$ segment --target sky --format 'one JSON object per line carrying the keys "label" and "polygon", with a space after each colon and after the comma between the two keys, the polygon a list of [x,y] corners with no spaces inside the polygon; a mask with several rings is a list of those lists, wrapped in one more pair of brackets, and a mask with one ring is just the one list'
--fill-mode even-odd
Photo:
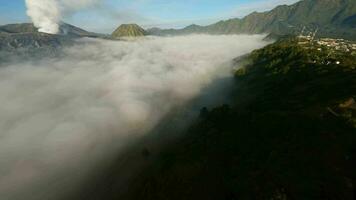
{"label": "sky", "polygon": [[[207,25],[223,19],[242,17],[252,12],[256,11],[260,12],[272,9],[278,5],[295,3],[298,0],[102,0],[101,4],[77,12],[65,17],[64,21],[91,31],[106,33],[110,32],[120,24],[125,23],[136,23],[146,28],[152,27],[169,28],[180,28],[192,24]],[[0,24],[16,23],[23,22],[29,22],[30,20],[26,14],[26,6],[24,0],[0,0]]]}

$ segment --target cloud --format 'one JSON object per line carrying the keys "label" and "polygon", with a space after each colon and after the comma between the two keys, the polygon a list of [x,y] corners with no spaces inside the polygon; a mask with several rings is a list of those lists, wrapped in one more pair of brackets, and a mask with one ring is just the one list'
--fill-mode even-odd
{"label": "cloud", "polygon": [[73,192],[91,172],[116,156],[119,150],[127,145],[133,140],[145,134],[177,106],[183,105],[200,94],[203,88],[220,76],[229,76],[231,59],[265,45],[262,41],[263,36],[198,36],[194,35],[168,38],[151,38],[130,42],[118,42],[90,39],[81,39],[74,46],[64,50],[65,57],[22,63],[13,63],[0,68],[0,193],[2,199],[30,200],[47,199],[64,199],[65,194]]}

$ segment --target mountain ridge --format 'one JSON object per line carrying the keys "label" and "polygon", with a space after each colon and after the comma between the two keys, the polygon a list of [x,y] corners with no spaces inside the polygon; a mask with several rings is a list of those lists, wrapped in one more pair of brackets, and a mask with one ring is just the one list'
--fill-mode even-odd
{"label": "mountain ridge", "polygon": [[66,46],[74,45],[77,38],[87,37],[96,38],[105,36],[100,34],[89,32],[85,30],[69,24],[62,23],[60,27],[60,34],[50,34],[38,32],[38,29],[31,23],[21,23],[19,24],[9,24],[0,26],[0,63],[8,62],[13,60],[33,58],[49,57],[58,55],[61,51],[61,47]]}
{"label": "mountain ridge", "polygon": [[253,34],[272,33],[280,35],[295,34],[293,35],[299,34],[304,26],[311,31],[319,29],[319,35],[323,37],[341,37],[347,39],[356,40],[356,1],[348,0],[303,0],[291,5],[280,5],[269,11],[263,12],[254,12],[242,18],[235,18],[226,20],[222,20],[216,23],[206,26],[191,25],[181,29],[162,29],[154,28],[146,30],[153,35],[180,35],[196,33],[215,34]]}
{"label": "mountain ridge", "polygon": [[[8,24],[0,26],[0,33],[15,34],[31,33],[34,34],[45,34],[47,33],[42,33],[38,32],[38,28],[37,28],[31,23],[20,23],[16,24]],[[49,35],[64,35],[74,37],[98,37],[101,35],[99,34],[87,31],[81,28],[66,23],[62,23],[60,26],[60,32],[57,34],[47,34]]]}

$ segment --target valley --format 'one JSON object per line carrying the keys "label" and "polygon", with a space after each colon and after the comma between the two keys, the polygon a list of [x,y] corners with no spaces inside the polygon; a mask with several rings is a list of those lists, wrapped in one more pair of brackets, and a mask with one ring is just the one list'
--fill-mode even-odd
{"label": "valley", "polygon": [[[237,2],[208,0],[187,2],[133,1],[80,0],[27,0],[23,2],[9,1],[0,6],[0,11],[10,16],[6,9],[23,11],[28,18],[9,17],[4,20],[12,23],[0,25],[0,200],[238,200],[354,200],[356,196],[356,71],[356,0],[332,0],[266,1]],[[227,20],[217,20],[209,25],[192,24],[182,28],[166,28],[170,22],[176,27],[198,19],[208,13],[212,14],[220,9]],[[241,17],[236,12],[246,10],[257,10]],[[277,6],[270,10],[255,5]],[[19,19],[27,19],[28,23],[17,23]],[[274,5],[283,1],[288,5]],[[104,30],[101,34],[90,30]],[[174,20],[180,15],[180,21]]]}
{"label": "valley", "polygon": [[354,66],[355,56],[339,55],[345,62],[339,65],[334,63],[327,65],[308,61],[314,56],[323,59],[328,59],[327,54],[322,54],[317,50],[306,49],[298,45],[298,39],[287,39],[255,51],[243,59],[238,61],[238,65],[245,66],[236,71],[233,103],[219,106],[202,108],[199,119],[186,132],[184,137],[167,145],[157,158],[131,185],[129,191],[121,198],[130,199],[194,199],[198,198],[211,199],[352,199],[354,194],[354,171],[356,118],[355,111],[356,72]]}

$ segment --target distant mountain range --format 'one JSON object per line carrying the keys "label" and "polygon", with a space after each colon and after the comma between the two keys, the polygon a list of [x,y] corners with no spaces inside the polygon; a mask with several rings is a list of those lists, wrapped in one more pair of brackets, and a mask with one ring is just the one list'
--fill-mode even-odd
{"label": "distant mountain range", "polygon": [[259,13],[258,12],[254,12],[241,19],[237,18],[221,21],[207,26],[191,25],[182,29],[166,29],[152,28],[147,30],[148,33],[154,35],[180,35],[196,33],[217,34],[251,34],[272,33],[276,35],[282,35],[299,34],[304,26],[310,31],[318,30],[318,35],[324,37],[341,37],[347,39],[356,40],[356,0],[303,0],[289,6],[285,5],[278,6],[271,11]]}
{"label": "distant mountain range", "polygon": [[135,37],[149,35],[157,35],[161,36],[170,35],[178,35],[202,33],[207,34],[269,34],[269,38],[275,39],[284,35],[298,35],[305,26],[307,32],[318,30],[317,36],[322,37],[332,37],[356,40],[356,0],[303,0],[289,6],[285,5],[278,6],[271,11],[259,13],[255,12],[241,19],[237,18],[221,21],[207,26],[191,25],[182,29],[165,29],[153,28],[146,30],[135,24],[124,24],[118,27],[111,35],[112,36],[89,32],[69,24],[63,23],[60,27],[60,33],[55,35],[39,33],[36,27],[31,23],[15,24],[0,26],[0,60],[6,58],[8,53],[13,51],[20,52],[27,52],[36,51],[42,48],[44,53],[51,52],[48,49],[55,51],[60,46],[73,44],[73,39],[81,37],[99,37],[107,39],[118,39],[124,37]]}

